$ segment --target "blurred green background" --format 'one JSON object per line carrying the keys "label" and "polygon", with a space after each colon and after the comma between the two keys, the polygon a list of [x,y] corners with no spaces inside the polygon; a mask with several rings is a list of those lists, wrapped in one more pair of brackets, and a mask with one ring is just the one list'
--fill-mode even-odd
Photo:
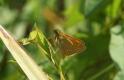
{"label": "blurred green background", "polygon": [[[37,23],[45,35],[47,37],[51,36],[52,26],[44,17],[42,14],[45,8],[49,7],[57,13],[56,15],[58,15],[64,18],[65,18],[63,24],[59,27],[62,28],[64,32],[74,36],[84,41],[85,41],[86,46],[87,48],[85,52],[69,57],[65,58],[62,65],[63,70],[68,78],[67,80],[124,80],[124,0],[0,0],[0,25],[4,26],[17,40],[19,40],[23,38],[28,36],[32,29],[35,23]],[[11,55],[1,40],[0,43],[0,80],[27,80],[27,78],[16,62]],[[53,78],[53,80],[59,80],[59,76],[54,67],[50,62],[50,61],[43,56],[37,48],[36,45],[31,44],[24,46],[24,47],[35,60],[39,66],[42,66],[45,72]]]}

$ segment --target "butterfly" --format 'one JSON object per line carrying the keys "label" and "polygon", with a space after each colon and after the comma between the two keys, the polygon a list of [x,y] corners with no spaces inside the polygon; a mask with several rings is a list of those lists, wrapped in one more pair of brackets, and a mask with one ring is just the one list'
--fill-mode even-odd
{"label": "butterfly", "polygon": [[86,49],[85,43],[79,39],[73,37],[67,34],[65,34],[65,33],[58,30],[54,30],[55,36],[55,41],[56,45],[61,53],[65,56],[68,56],[76,53],[80,53],[85,51]]}

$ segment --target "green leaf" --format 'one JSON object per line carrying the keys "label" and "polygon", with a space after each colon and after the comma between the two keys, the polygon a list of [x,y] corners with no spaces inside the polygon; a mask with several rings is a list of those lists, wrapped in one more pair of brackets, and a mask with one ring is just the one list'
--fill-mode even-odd
{"label": "green leaf", "polygon": [[50,43],[41,31],[37,28],[36,30],[37,34],[37,38],[36,36],[37,40],[37,42],[48,54],[52,54],[50,53],[54,54],[54,50],[51,45]]}
{"label": "green leaf", "polygon": [[119,73],[115,76],[114,80],[124,80],[124,71],[122,71],[118,72]]}
{"label": "green leaf", "polygon": [[36,30],[32,30],[34,31],[30,32],[29,36],[29,40],[35,40],[37,36],[38,32]]}
{"label": "green leaf", "polygon": [[4,4],[4,0],[0,0],[0,5]]}
{"label": "green leaf", "polygon": [[82,13],[80,13],[80,0],[76,0],[78,1],[72,1],[72,3],[71,4],[67,2],[67,4],[70,4],[66,9],[64,12],[65,15],[67,20],[66,20],[64,25],[67,27],[69,27],[79,23],[80,22],[84,20],[84,17]]}
{"label": "green leaf", "polygon": [[[89,0],[86,0],[85,12],[85,16],[88,18],[95,17],[99,14],[98,13],[102,12],[106,7],[106,6],[112,2],[112,0],[98,0],[100,1],[96,0],[91,0],[93,1]],[[95,16],[94,17],[94,15],[95,15]]]}
{"label": "green leaf", "polygon": [[118,64],[120,68],[124,70],[124,64],[123,60],[124,54],[124,36],[123,38],[122,34],[116,34],[120,32],[121,28],[121,26],[117,26],[111,29],[111,36],[110,47],[110,51],[112,59]]}
{"label": "green leaf", "polygon": [[41,53],[45,54],[45,56],[47,56],[49,60],[50,60],[55,64],[56,64],[53,58],[53,56],[55,53],[54,49],[51,44],[47,39],[43,33],[44,32],[40,31],[40,28],[39,30],[37,26],[35,23],[35,28],[31,33],[30,31],[29,38],[25,38],[19,41],[21,43],[24,45],[31,44],[29,43],[34,43],[38,45],[38,46],[41,51]]}
{"label": "green leaf", "polygon": [[115,80],[123,80],[124,78],[124,38],[122,33],[120,33],[122,28],[121,25],[118,25],[114,27],[111,29],[111,34],[110,47],[109,45],[110,50],[110,54],[112,59],[113,59],[120,69],[120,72],[116,75]]}
{"label": "green leaf", "polygon": [[116,18],[118,15],[121,8],[120,9],[122,0],[113,0],[113,3],[112,4],[108,6],[107,11],[107,15],[113,18]]}
{"label": "green leaf", "polygon": [[32,42],[34,42],[37,36],[37,31],[35,30],[34,29],[31,33],[30,31],[29,38],[24,38],[20,40],[19,39],[19,43],[24,44],[22,45],[27,45],[31,43]]}

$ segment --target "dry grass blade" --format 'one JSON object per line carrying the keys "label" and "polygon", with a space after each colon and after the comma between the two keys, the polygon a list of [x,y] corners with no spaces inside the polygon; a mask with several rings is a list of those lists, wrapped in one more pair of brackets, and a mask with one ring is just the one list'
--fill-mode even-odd
{"label": "dry grass blade", "polygon": [[21,68],[30,80],[48,80],[47,74],[46,76],[45,74],[38,66],[33,60],[30,56],[28,56],[26,52],[21,48],[11,35],[0,25],[0,37],[8,49],[11,53],[12,55],[15,59]]}

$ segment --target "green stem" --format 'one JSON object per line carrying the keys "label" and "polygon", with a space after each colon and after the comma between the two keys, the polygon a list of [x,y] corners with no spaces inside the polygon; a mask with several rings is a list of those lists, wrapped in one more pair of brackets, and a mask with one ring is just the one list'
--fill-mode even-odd
{"label": "green stem", "polygon": [[61,66],[59,68],[60,80],[66,80],[62,69]]}
{"label": "green stem", "polygon": [[41,51],[42,52],[44,52],[45,54],[45,56],[50,60],[48,61],[52,61],[51,62],[55,67],[60,76],[60,80],[65,80],[65,78],[61,67],[60,62],[56,62],[58,61],[53,57],[54,52],[53,54],[50,50],[50,53],[46,54],[46,53],[47,52],[43,51],[42,47],[38,44],[37,45]]}
{"label": "green stem", "polygon": [[62,68],[60,64],[57,64],[57,63],[54,59],[54,63],[52,62],[55,66],[60,76],[60,80],[66,80],[64,76],[64,74]]}
{"label": "green stem", "polygon": [[86,80],[94,80],[106,72],[114,67],[114,63],[113,63],[106,68],[93,76]]}

